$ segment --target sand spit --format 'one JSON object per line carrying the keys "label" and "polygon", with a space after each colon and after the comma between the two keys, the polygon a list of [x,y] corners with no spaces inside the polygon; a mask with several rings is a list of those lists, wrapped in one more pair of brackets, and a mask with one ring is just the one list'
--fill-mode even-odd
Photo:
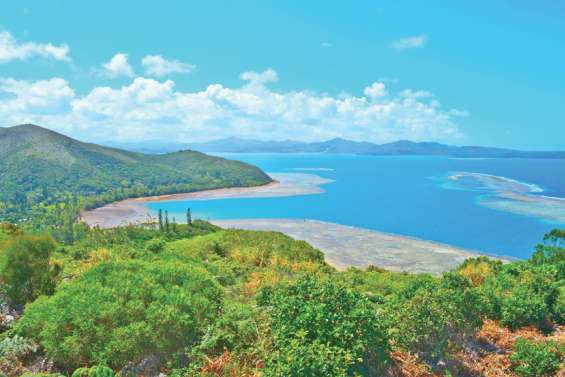
{"label": "sand spit", "polygon": [[176,194],[130,199],[109,204],[99,208],[81,213],[81,220],[92,226],[98,226],[102,228],[107,228],[154,221],[149,211],[144,204],[150,202],[196,200],[206,200],[274,197],[319,194],[325,192],[320,186],[333,181],[313,174],[297,173],[269,173],[274,182],[262,186],[218,189]]}

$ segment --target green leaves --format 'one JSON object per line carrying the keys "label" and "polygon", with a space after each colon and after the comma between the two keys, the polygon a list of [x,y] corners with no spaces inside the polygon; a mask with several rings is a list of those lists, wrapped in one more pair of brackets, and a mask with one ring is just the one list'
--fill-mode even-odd
{"label": "green leaves", "polygon": [[128,261],[124,262],[106,262],[95,267],[76,280],[63,285],[52,298],[42,297],[27,307],[24,316],[17,324],[16,331],[38,340],[49,356],[59,363],[68,367],[78,367],[86,364],[99,363],[118,368],[147,354],[154,354],[165,359],[171,359],[185,347],[196,342],[207,324],[219,311],[223,294],[217,283],[202,269],[196,265],[161,262]]}
{"label": "green leaves", "polygon": [[509,357],[512,364],[512,370],[522,377],[547,377],[554,376],[561,366],[564,361],[565,350],[565,346],[552,341],[546,342],[532,342],[521,338],[514,344],[514,353]]}
{"label": "green leaves", "polygon": [[386,307],[387,321],[391,338],[394,344],[410,352],[417,353],[421,359],[433,366],[445,356],[451,343],[460,343],[466,338],[472,336],[481,323],[478,307],[479,302],[468,281],[454,274],[447,274],[441,280],[425,275],[417,277],[390,299]]}
{"label": "green leaves", "polygon": [[43,294],[48,295],[53,293],[58,277],[60,270],[60,266],[52,262],[50,258],[56,246],[52,239],[48,237],[20,236],[15,236],[0,247],[0,280],[5,289],[7,295],[14,304],[24,304],[33,300]]}
{"label": "green leaves", "polygon": [[71,377],[114,377],[115,375],[112,369],[104,366],[94,366],[90,368],[83,367],[78,369],[74,371]]}
{"label": "green leaves", "polygon": [[[369,300],[360,294],[328,280],[317,279],[313,277],[304,277],[294,283],[269,289],[263,289],[258,298],[259,304],[268,309],[271,320],[271,326],[274,339],[275,351],[267,363],[266,374],[277,375],[278,371],[285,370],[291,375],[310,375],[308,367],[317,365],[322,370],[331,370],[340,375],[349,375],[356,371],[372,375],[382,368],[387,362],[388,343],[382,327],[382,322]],[[311,375],[333,375],[324,373]],[[330,353],[333,358],[325,358]]]}

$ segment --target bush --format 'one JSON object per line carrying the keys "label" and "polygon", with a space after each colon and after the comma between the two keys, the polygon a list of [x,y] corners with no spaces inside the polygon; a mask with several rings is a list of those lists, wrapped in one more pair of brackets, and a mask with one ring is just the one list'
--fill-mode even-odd
{"label": "bush", "polygon": [[447,274],[441,279],[437,279],[427,276],[421,276],[411,282],[407,287],[396,294],[389,302],[387,309],[390,336],[396,345],[410,352],[417,353],[422,360],[434,366],[445,356],[451,344],[461,344],[466,339],[472,336],[481,324],[479,313],[479,302],[470,281],[456,274]]}
{"label": "bush", "polygon": [[41,295],[48,295],[53,293],[60,270],[59,266],[50,260],[52,254],[56,246],[53,240],[49,237],[17,236],[6,242],[2,248],[0,258],[0,279],[4,286],[7,295],[14,304],[24,304],[32,301]]}
{"label": "bush", "polygon": [[563,361],[563,346],[559,346],[556,342],[532,342],[521,338],[514,344],[514,353],[509,357],[512,364],[512,370],[522,377],[547,377],[554,376],[559,369]]}
{"label": "bush", "polygon": [[25,356],[37,351],[37,347],[34,343],[27,339],[16,335],[14,337],[8,338],[4,338],[0,343],[0,358],[4,357],[9,355],[18,357]]}
{"label": "bush", "polygon": [[15,327],[16,332],[33,338],[41,344],[50,358],[68,369],[79,367],[86,364],[104,364],[116,369],[122,367],[128,362],[137,362],[144,356],[151,354],[169,361],[179,352],[196,342],[210,320],[218,313],[223,292],[217,282],[201,268],[195,265],[166,262],[123,261],[101,263],[75,280],[61,286],[52,297],[42,297],[27,307],[23,316]]}
{"label": "bush", "polygon": [[78,369],[74,371],[71,377],[114,377],[115,375],[112,369],[104,366],[94,366],[90,368],[83,367]]}
{"label": "bush", "polygon": [[352,352],[342,349],[344,348],[324,344],[317,340],[310,343],[306,343],[298,339],[292,339],[285,348],[278,349],[270,356],[268,365],[264,372],[265,377],[277,377],[281,376],[296,377],[308,376],[311,377],[324,377],[328,376],[337,377],[344,377],[352,375],[349,370],[356,363],[358,363]]}
{"label": "bush", "polygon": [[540,328],[544,328],[549,314],[548,308],[543,298],[543,296],[525,286],[518,286],[506,297],[502,298],[501,317],[502,324],[511,328],[516,329],[528,325],[534,325]]}
{"label": "bush", "polygon": [[[258,300],[261,306],[268,308],[275,350],[267,361],[265,371],[266,375],[277,375],[278,371],[284,370],[291,375],[308,375],[308,365],[317,366],[331,370],[340,375],[341,371],[347,371],[347,374],[360,373],[367,375],[377,375],[387,362],[388,342],[383,330],[381,318],[376,314],[375,308],[365,296],[330,281],[320,281],[313,277],[305,277],[292,284],[261,290]],[[317,375],[333,375],[331,374],[313,374]]]}

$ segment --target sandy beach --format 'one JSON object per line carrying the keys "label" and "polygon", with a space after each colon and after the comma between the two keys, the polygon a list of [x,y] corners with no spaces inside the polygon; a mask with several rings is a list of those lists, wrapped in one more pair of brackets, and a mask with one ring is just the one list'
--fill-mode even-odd
{"label": "sandy beach", "polygon": [[129,199],[109,204],[93,210],[82,212],[80,219],[89,225],[105,228],[150,222],[154,221],[148,209],[144,204],[149,202],[195,200],[207,200],[249,198],[274,197],[320,194],[324,192],[322,186],[333,181],[313,174],[299,173],[268,173],[274,181],[262,186],[227,188],[184,193]]}

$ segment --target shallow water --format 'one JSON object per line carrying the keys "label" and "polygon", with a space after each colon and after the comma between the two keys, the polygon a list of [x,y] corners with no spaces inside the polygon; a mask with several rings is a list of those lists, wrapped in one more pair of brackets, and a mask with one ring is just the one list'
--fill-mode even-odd
{"label": "shallow water", "polygon": [[[187,207],[191,208],[195,217],[207,219],[254,218],[276,218],[313,219],[416,237],[495,254],[527,258],[546,232],[556,227],[565,227],[561,209],[550,204],[546,209],[536,204],[530,211],[531,202],[524,206],[512,199],[498,196],[502,191],[536,196],[565,197],[565,160],[517,159],[461,159],[438,157],[398,157],[308,154],[223,154],[223,156],[255,164],[267,172],[304,173],[315,174],[335,181],[322,186],[325,192],[321,194],[287,197],[227,199],[196,201],[147,203],[151,211],[166,210],[180,222],[184,219]],[[450,177],[461,172],[494,175],[495,179],[472,179],[454,183]]]}

